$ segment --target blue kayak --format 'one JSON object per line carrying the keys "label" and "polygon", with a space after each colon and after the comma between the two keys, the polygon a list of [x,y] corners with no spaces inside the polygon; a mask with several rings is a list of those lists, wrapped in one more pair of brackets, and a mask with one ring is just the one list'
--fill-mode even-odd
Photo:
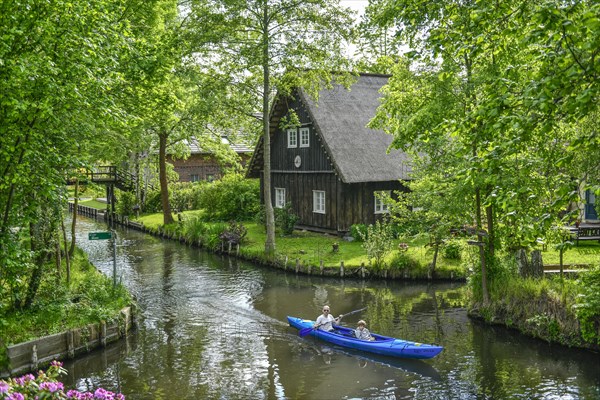
{"label": "blue kayak", "polygon": [[[429,344],[423,344],[394,338],[371,333],[375,340],[371,341],[358,339],[354,337],[354,329],[334,325],[335,332],[328,332],[316,329],[312,329],[309,334],[320,339],[339,346],[388,356],[416,359],[429,359],[438,355],[443,349],[443,347]],[[315,321],[287,316],[288,322],[291,326],[300,330],[313,327]]]}

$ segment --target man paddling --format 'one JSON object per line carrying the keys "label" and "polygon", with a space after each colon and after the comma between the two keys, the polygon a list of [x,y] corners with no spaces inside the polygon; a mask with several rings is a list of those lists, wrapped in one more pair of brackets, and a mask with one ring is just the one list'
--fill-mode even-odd
{"label": "man paddling", "polygon": [[324,331],[330,332],[334,331],[333,325],[334,321],[337,325],[343,316],[343,314],[336,318],[333,317],[330,313],[330,307],[326,305],[322,309],[323,313],[316,320],[312,328],[317,328]]}

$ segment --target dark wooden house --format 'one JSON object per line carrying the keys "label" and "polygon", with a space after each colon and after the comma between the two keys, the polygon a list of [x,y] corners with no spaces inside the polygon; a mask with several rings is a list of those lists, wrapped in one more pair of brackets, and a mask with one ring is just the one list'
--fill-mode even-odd
{"label": "dark wooden house", "polygon": [[[270,118],[271,128],[271,145],[272,199],[274,207],[282,207],[288,202],[300,218],[297,228],[342,234],[349,231],[353,224],[371,224],[387,212],[387,205],[380,199],[379,192],[407,191],[402,182],[408,179],[410,170],[407,154],[397,150],[387,151],[393,137],[382,132],[365,127],[374,116],[381,96],[379,90],[388,81],[388,76],[362,74],[349,89],[337,84],[331,89],[321,91],[317,103],[302,90],[297,90],[291,97],[279,97],[273,107]],[[248,177],[260,177],[263,183],[263,141],[260,140],[250,161],[248,172]],[[293,109],[299,117],[300,126],[288,129],[280,129],[280,120]]]}

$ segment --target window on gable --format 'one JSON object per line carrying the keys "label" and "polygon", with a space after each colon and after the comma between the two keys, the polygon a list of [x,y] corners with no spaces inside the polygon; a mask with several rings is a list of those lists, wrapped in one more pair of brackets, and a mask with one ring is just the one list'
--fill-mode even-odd
{"label": "window on gable", "polygon": [[306,128],[300,128],[300,147],[309,147],[309,132],[310,132],[308,127],[304,127]]}
{"label": "window on gable", "polygon": [[388,213],[389,211],[388,205],[386,202],[391,196],[391,191],[376,191],[374,192],[375,214],[377,214]]}
{"label": "window on gable", "polygon": [[294,127],[293,129],[289,129],[287,130],[288,148],[296,148],[298,143],[297,142],[298,140],[297,135],[297,131]]}
{"label": "window on gable", "polygon": [[286,192],[285,188],[275,188],[275,207],[278,208],[284,208],[285,206],[285,202]]}
{"label": "window on gable", "polygon": [[314,213],[318,213],[325,214],[325,191],[320,191],[314,190],[313,193],[313,211]]}

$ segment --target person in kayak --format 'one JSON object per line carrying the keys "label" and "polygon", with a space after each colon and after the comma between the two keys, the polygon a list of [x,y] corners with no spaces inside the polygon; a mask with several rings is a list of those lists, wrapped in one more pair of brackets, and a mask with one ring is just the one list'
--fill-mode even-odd
{"label": "person in kayak", "polygon": [[330,313],[330,307],[326,305],[323,308],[323,314],[318,317],[315,322],[312,328],[317,328],[320,330],[331,332],[335,331],[333,327],[334,321],[337,325],[343,316],[343,314],[336,318],[333,317]]}
{"label": "person in kayak", "polygon": [[357,328],[355,330],[355,335],[358,339],[371,341],[375,340],[371,335],[369,331],[366,327],[366,322],[363,320],[359,320],[357,324]]}

